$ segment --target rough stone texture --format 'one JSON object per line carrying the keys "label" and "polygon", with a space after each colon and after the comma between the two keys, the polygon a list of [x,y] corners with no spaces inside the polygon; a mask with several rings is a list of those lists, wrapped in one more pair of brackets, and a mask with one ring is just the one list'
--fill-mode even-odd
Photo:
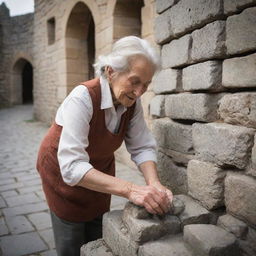
{"label": "rough stone texture", "polygon": [[184,242],[182,236],[183,235],[177,235],[175,236],[167,236],[157,241],[147,243],[142,246],[139,247],[139,249],[138,256],[154,256],[158,255],[165,256],[169,256],[173,255],[178,256],[193,256],[192,252]]}
{"label": "rough stone texture", "polygon": [[188,162],[196,157],[195,156],[194,154],[188,154],[182,153],[177,151],[164,148],[158,147],[158,151],[163,153],[171,158],[173,162],[179,165],[187,166]]}
{"label": "rough stone texture", "polygon": [[153,121],[153,132],[156,138],[158,144],[161,148],[165,148],[185,153],[193,153],[192,134],[192,126],[190,125],[181,124],[177,122],[175,122],[168,118],[164,118],[162,119],[157,119]]}
{"label": "rough stone texture", "polygon": [[253,256],[256,255],[256,242],[255,244],[256,238],[256,229],[254,229],[249,227],[247,235],[245,240],[239,240],[239,244],[244,254],[243,255]]}
{"label": "rough stone texture", "polygon": [[205,62],[189,66],[183,69],[182,78],[182,83],[183,89],[186,91],[201,90],[217,90],[222,88],[221,82],[222,76],[222,67],[221,62],[217,61],[209,61]]}
{"label": "rough stone texture", "polygon": [[188,225],[184,227],[184,241],[191,245],[196,252],[200,255],[215,256],[223,256],[221,255],[230,256],[238,256],[242,255],[239,249],[238,244],[234,235],[221,228],[214,225],[208,224],[209,225],[203,224],[195,224],[193,225]]}
{"label": "rough stone texture", "polygon": [[173,215],[179,215],[184,211],[185,207],[185,206],[184,202],[175,196],[174,195],[172,202],[170,210],[170,214]]}
{"label": "rough stone texture", "polygon": [[158,161],[158,173],[161,183],[170,189],[173,193],[174,194],[187,194],[187,172],[185,167],[175,165],[171,158],[160,152],[159,151],[157,155]]}
{"label": "rough stone texture", "polygon": [[100,239],[93,241],[86,244],[81,247],[81,256],[113,256],[113,255],[110,249],[108,248],[103,239]]}
{"label": "rough stone texture", "polygon": [[195,62],[211,59],[221,58],[225,57],[226,48],[225,45],[225,21],[215,21],[198,30],[194,31],[192,34],[193,44],[192,42],[191,57],[192,61]]}
{"label": "rough stone texture", "polygon": [[248,231],[248,226],[242,221],[232,216],[232,215],[227,214],[222,216],[218,219],[217,225],[231,233],[232,233],[238,238],[245,239],[247,235]]}
{"label": "rough stone texture", "polygon": [[163,95],[159,95],[155,96],[151,101],[150,106],[150,114],[157,117],[163,117],[164,115],[164,108],[165,96]]}
{"label": "rough stone texture", "polygon": [[162,66],[165,70],[165,68],[169,68],[178,67],[186,65],[190,63],[189,58],[189,51],[191,47],[191,45],[192,39],[190,35],[186,35],[178,39],[172,40],[169,44],[165,44],[162,48],[161,56],[162,62]]}
{"label": "rough stone texture", "polygon": [[220,103],[218,111],[220,116],[224,121],[224,122],[237,125],[242,125],[247,127],[256,128],[256,93],[242,92],[243,93],[226,94],[220,101]]}
{"label": "rough stone texture", "polygon": [[206,122],[210,122],[218,120],[217,105],[219,99],[221,98],[222,94],[206,94],[200,93],[196,94],[186,93],[175,95],[167,95],[165,101],[165,112],[167,116],[173,119],[184,119],[200,121]]}
{"label": "rough stone texture", "polygon": [[235,54],[242,53],[256,49],[256,32],[254,28],[255,27],[256,19],[256,7],[252,7],[254,8],[249,8],[243,11],[241,14],[228,17],[226,27],[226,40],[227,54]]}
{"label": "rough stone texture", "polygon": [[165,70],[161,70],[157,75],[153,77],[153,89],[156,94],[167,93],[178,91],[181,86],[181,74],[180,70],[170,69],[163,69]]}
{"label": "rough stone texture", "polygon": [[227,173],[213,164],[196,160],[191,160],[188,164],[187,172],[188,182],[188,190],[190,195],[201,202],[201,204],[209,210],[212,210],[224,205],[224,179]]}
{"label": "rough stone texture", "polygon": [[253,143],[254,130],[250,128],[241,127],[228,124],[216,123],[202,124],[196,123],[191,127],[193,127],[192,132],[193,142],[194,148],[199,159],[208,162],[212,162],[220,166],[234,166],[240,169],[245,168],[248,163],[249,158]]}
{"label": "rough stone texture", "polygon": [[189,196],[183,195],[176,195],[176,198],[180,199],[185,204],[185,208],[183,212],[179,215],[179,217],[181,221],[182,229],[185,225],[194,224],[200,224],[198,223],[208,224],[210,220],[211,215],[209,211],[203,207],[197,202]]}
{"label": "rough stone texture", "polygon": [[256,177],[256,135],[254,138],[254,145],[252,149],[251,160],[252,162],[250,170],[247,172],[251,175],[255,177]]}
{"label": "rough stone texture", "polygon": [[161,13],[175,4],[180,0],[156,0],[156,9],[157,13]]}
{"label": "rough stone texture", "polygon": [[127,202],[123,211],[122,219],[125,219],[130,217],[138,219],[147,219],[151,217],[151,214],[147,212],[147,210],[143,207],[138,206],[130,202]]}
{"label": "rough stone texture", "polygon": [[255,205],[256,199],[256,184],[255,179],[247,176],[235,173],[231,173],[226,176],[225,182],[225,203],[227,212],[247,222],[248,222],[256,227],[256,203]]}
{"label": "rough stone texture", "polygon": [[224,10],[225,14],[229,14],[229,15],[234,13],[248,6],[251,6],[256,4],[256,1],[254,0],[224,0]]}
{"label": "rough stone texture", "polygon": [[222,1],[218,0],[213,1],[209,0],[181,0],[175,5],[170,9],[172,10],[171,21],[173,29],[174,34],[177,35],[183,34],[200,27],[212,21],[218,19],[222,15],[223,11],[222,5]]}
{"label": "rough stone texture", "polygon": [[241,88],[252,87],[256,87],[256,79],[255,75],[256,69],[256,54],[252,54],[244,57],[233,58],[224,60],[223,65],[222,81],[224,87],[231,87],[229,88],[236,87]]}

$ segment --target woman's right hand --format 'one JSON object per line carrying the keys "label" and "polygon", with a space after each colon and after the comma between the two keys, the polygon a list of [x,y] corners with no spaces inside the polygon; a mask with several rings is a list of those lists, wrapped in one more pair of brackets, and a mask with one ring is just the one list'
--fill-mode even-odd
{"label": "woman's right hand", "polygon": [[128,194],[127,198],[132,202],[137,205],[145,207],[148,212],[152,214],[156,214],[163,215],[169,211],[170,209],[171,203],[169,198],[166,192],[158,190],[156,187],[150,185],[144,186],[140,186],[130,183],[129,182],[128,189]]}

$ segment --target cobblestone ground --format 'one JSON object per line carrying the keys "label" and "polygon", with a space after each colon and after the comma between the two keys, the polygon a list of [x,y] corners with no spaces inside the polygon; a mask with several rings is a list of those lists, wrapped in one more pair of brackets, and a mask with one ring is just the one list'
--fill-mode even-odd
{"label": "cobblestone ground", "polygon": [[[48,128],[44,123],[33,121],[33,110],[32,105],[22,105],[0,110],[0,246],[1,248],[0,255],[7,256],[34,255],[48,256],[56,254],[49,213],[48,209],[42,189],[40,179],[35,167],[36,156],[40,142]],[[143,179],[139,173],[117,162],[117,176],[125,179],[131,181],[135,180],[137,184],[143,184]],[[123,208],[126,200],[119,197],[112,197],[111,209],[118,209]]]}

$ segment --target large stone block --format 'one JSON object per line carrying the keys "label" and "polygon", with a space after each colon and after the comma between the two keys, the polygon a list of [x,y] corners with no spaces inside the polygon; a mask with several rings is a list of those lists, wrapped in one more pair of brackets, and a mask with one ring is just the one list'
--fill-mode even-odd
{"label": "large stone block", "polygon": [[256,203],[255,205],[256,199],[256,182],[254,178],[239,174],[235,173],[229,173],[225,180],[225,201],[227,212],[245,221],[250,223],[256,227]]}
{"label": "large stone block", "polygon": [[210,122],[218,120],[218,115],[217,111],[218,101],[221,98],[222,94],[206,94],[200,93],[196,94],[186,93],[175,95],[170,95],[166,96],[165,103],[165,115],[173,119],[183,119],[201,121],[206,122]]}
{"label": "large stone block", "polygon": [[188,225],[184,227],[184,241],[188,243],[192,247],[198,255],[217,256],[223,256],[221,255],[230,256],[238,256],[242,255],[239,248],[238,244],[234,235],[221,228],[214,225],[208,224],[195,224],[193,225]]}
{"label": "large stone block", "polygon": [[174,34],[177,35],[183,34],[189,31],[191,31],[217,19],[222,16],[223,10],[222,1],[218,0],[213,1],[211,0],[181,0],[175,5],[171,8],[171,21],[173,29]]}
{"label": "large stone block", "polygon": [[189,66],[183,69],[182,76],[182,83],[183,89],[186,91],[201,90],[218,90],[222,88],[221,80],[222,78],[222,66],[221,62],[217,61],[209,61],[205,62]]}
{"label": "large stone block", "polygon": [[192,135],[194,148],[199,159],[207,162],[211,162],[216,164],[220,166],[234,166],[240,169],[243,169],[247,166],[253,144],[254,129],[242,127],[228,124],[216,123],[202,124],[196,123],[192,125]]}
{"label": "large stone block", "polygon": [[255,77],[256,69],[256,54],[252,54],[247,56],[228,59],[224,60],[223,65],[222,81],[224,87],[236,87],[241,88],[252,87],[256,87],[256,75]]}
{"label": "large stone block", "polygon": [[113,256],[112,252],[111,252],[110,248],[108,248],[103,239],[99,239],[94,241],[93,241],[86,244],[81,247],[81,256]]}
{"label": "large stone block", "polygon": [[193,44],[192,42],[191,58],[193,62],[197,62],[209,59],[224,58],[226,49],[225,44],[225,21],[215,21],[198,30],[194,31],[192,34]]}
{"label": "large stone block", "polygon": [[256,238],[256,229],[251,228],[249,227],[247,235],[245,239],[246,240],[239,240],[239,244],[241,249],[244,254],[243,255],[249,256],[253,255],[252,256],[256,255],[256,242],[255,244]]}
{"label": "large stone block", "polygon": [[255,28],[256,18],[256,7],[252,7],[254,8],[248,8],[238,15],[233,15],[235,16],[228,17],[226,25],[226,40],[227,54],[235,54],[242,53],[256,49],[256,32]]}
{"label": "large stone block", "polygon": [[188,191],[191,196],[201,202],[201,204],[209,210],[212,210],[224,205],[224,179],[227,173],[213,164],[196,160],[191,160],[188,164],[187,172],[188,182]]}
{"label": "large stone block", "polygon": [[153,84],[153,89],[156,94],[167,93],[173,92],[179,90],[181,86],[181,74],[180,70],[170,69],[163,69],[165,70],[161,70],[156,76],[155,75],[152,82]]}
{"label": "large stone block", "polygon": [[153,132],[155,135],[159,146],[163,148],[171,149],[179,152],[188,153],[193,153],[192,134],[192,126],[175,122],[168,118],[163,118],[165,119],[157,119],[153,121]]}
{"label": "large stone block", "polygon": [[226,94],[220,101],[219,109],[218,111],[220,116],[224,121],[224,122],[237,125],[242,125],[247,127],[256,128],[256,93],[252,93],[242,92],[243,93]]}
{"label": "large stone block", "polygon": [[159,147],[158,150],[171,158],[173,162],[179,165],[187,166],[188,162],[191,160],[196,158],[194,154],[182,153],[177,151]]}
{"label": "large stone block", "polygon": [[190,63],[189,56],[189,52],[191,47],[192,39],[191,35],[186,35],[178,39],[173,40],[168,44],[164,45],[162,48],[161,56],[162,62],[162,66],[163,68],[178,67],[182,66],[187,65]]}
{"label": "large stone block", "polygon": [[162,184],[172,190],[173,194],[187,194],[187,177],[186,168],[184,167],[175,165],[171,158],[160,152],[158,152],[158,174]]}
{"label": "large stone block", "polygon": [[256,4],[256,1],[254,0],[224,0],[224,12],[229,15],[234,13],[254,4]]}
{"label": "large stone block", "polygon": [[151,100],[150,105],[150,114],[157,117],[163,117],[164,115],[164,108],[165,96],[163,95],[158,95],[156,96]]}
{"label": "large stone block", "polygon": [[156,9],[157,13],[161,13],[175,4],[180,0],[156,0]]}

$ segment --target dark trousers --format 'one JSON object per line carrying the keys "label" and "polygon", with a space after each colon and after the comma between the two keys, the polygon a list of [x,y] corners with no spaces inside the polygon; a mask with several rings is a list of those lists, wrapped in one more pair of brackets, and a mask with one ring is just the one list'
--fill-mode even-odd
{"label": "dark trousers", "polygon": [[95,219],[91,221],[85,222],[70,222],[62,219],[58,217],[51,211],[51,217],[56,249],[58,256],[80,256],[80,249],[82,245],[94,240],[96,240],[102,237],[102,216]]}

